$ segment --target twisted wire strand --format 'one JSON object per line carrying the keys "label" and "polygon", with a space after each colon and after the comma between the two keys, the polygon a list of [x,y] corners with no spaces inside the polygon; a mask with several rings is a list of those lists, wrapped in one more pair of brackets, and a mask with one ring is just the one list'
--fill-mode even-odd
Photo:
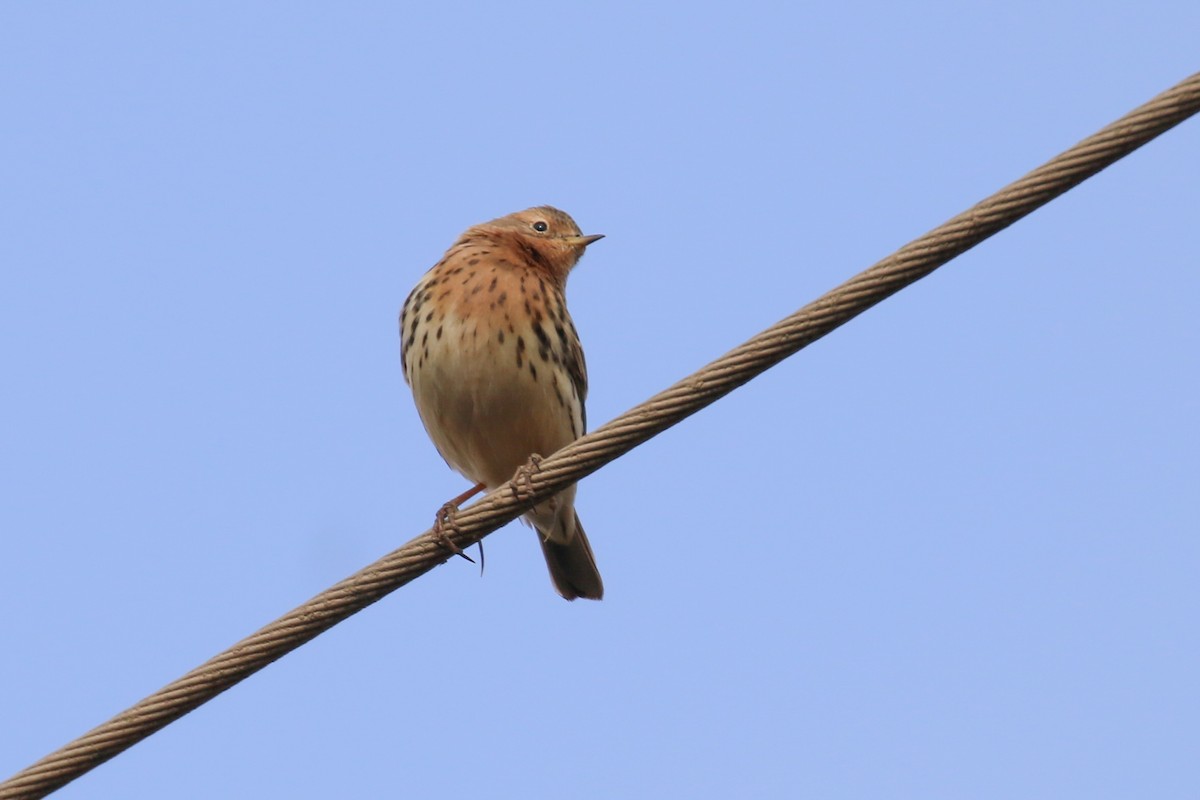
{"label": "twisted wire strand", "polygon": [[[993,195],[902,248],[695,373],[583,437],[460,512],[447,534],[456,545],[465,549],[531,507],[720,398],[787,357],[1028,214],[1149,141],[1200,111],[1200,73],[1188,78]],[[390,554],[345,579],[97,727],[0,783],[0,800],[40,798],[89,771],[340,622],[445,561],[451,556],[428,530]]]}

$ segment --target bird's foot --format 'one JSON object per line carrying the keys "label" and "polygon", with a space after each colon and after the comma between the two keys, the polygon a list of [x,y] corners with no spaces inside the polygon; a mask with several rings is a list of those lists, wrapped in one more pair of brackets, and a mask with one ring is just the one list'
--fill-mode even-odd
{"label": "bird's foot", "polygon": [[539,471],[543,458],[535,453],[530,455],[528,461],[517,469],[511,481],[511,490],[514,497],[518,500],[525,500],[533,493],[532,477]]}
{"label": "bird's foot", "polygon": [[432,534],[436,542],[452,553],[469,561],[475,563],[449,536],[447,532],[454,533],[458,531],[455,519],[458,512],[458,506],[453,500],[444,504],[437,513],[432,529]]}

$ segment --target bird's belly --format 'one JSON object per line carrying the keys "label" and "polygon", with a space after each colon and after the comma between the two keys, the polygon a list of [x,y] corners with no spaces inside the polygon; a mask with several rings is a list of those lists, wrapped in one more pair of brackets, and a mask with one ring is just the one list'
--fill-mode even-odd
{"label": "bird's belly", "polygon": [[518,333],[507,333],[501,342],[497,330],[448,315],[440,321],[441,336],[431,336],[410,368],[413,392],[422,421],[441,454],[451,466],[469,479],[492,488],[508,480],[533,452],[546,456],[574,439],[569,392],[564,403],[562,389],[555,390],[567,377],[554,375],[557,365],[535,359],[531,371],[528,348],[522,348],[518,359]]}

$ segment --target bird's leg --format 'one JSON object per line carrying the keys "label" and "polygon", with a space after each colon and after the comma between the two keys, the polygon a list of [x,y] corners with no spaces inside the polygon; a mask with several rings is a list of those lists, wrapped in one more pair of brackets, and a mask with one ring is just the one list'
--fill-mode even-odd
{"label": "bird's leg", "polygon": [[523,500],[533,491],[532,484],[532,477],[540,468],[542,457],[535,453],[530,455],[528,461],[517,469],[511,481],[511,489],[514,497],[519,500]]}
{"label": "bird's leg", "polygon": [[477,483],[466,491],[447,502],[443,508],[451,506],[456,509],[465,502],[486,489],[485,483]]}
{"label": "bird's leg", "polygon": [[436,515],[432,530],[433,535],[436,541],[454,554],[474,563],[473,559],[466,555],[461,548],[457,546],[447,534],[447,530],[456,531],[455,519],[459,506],[486,488],[484,484],[479,483],[447,502],[441,507]]}

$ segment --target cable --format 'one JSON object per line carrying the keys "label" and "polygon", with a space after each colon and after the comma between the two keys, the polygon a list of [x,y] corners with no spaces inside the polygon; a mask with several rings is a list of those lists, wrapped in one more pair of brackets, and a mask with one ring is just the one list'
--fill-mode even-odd
{"label": "cable", "polygon": [[[940,226],[681,381],[554,454],[457,514],[445,533],[464,550],[535,504],[577,481],[740,386],[762,372],[1073,187],[1200,110],[1200,73],[1188,78],[978,204]],[[445,561],[451,554],[427,531],[399,549],[321,593],[170,684],[0,784],[0,800],[40,798],[89,771],[335,625]]]}

